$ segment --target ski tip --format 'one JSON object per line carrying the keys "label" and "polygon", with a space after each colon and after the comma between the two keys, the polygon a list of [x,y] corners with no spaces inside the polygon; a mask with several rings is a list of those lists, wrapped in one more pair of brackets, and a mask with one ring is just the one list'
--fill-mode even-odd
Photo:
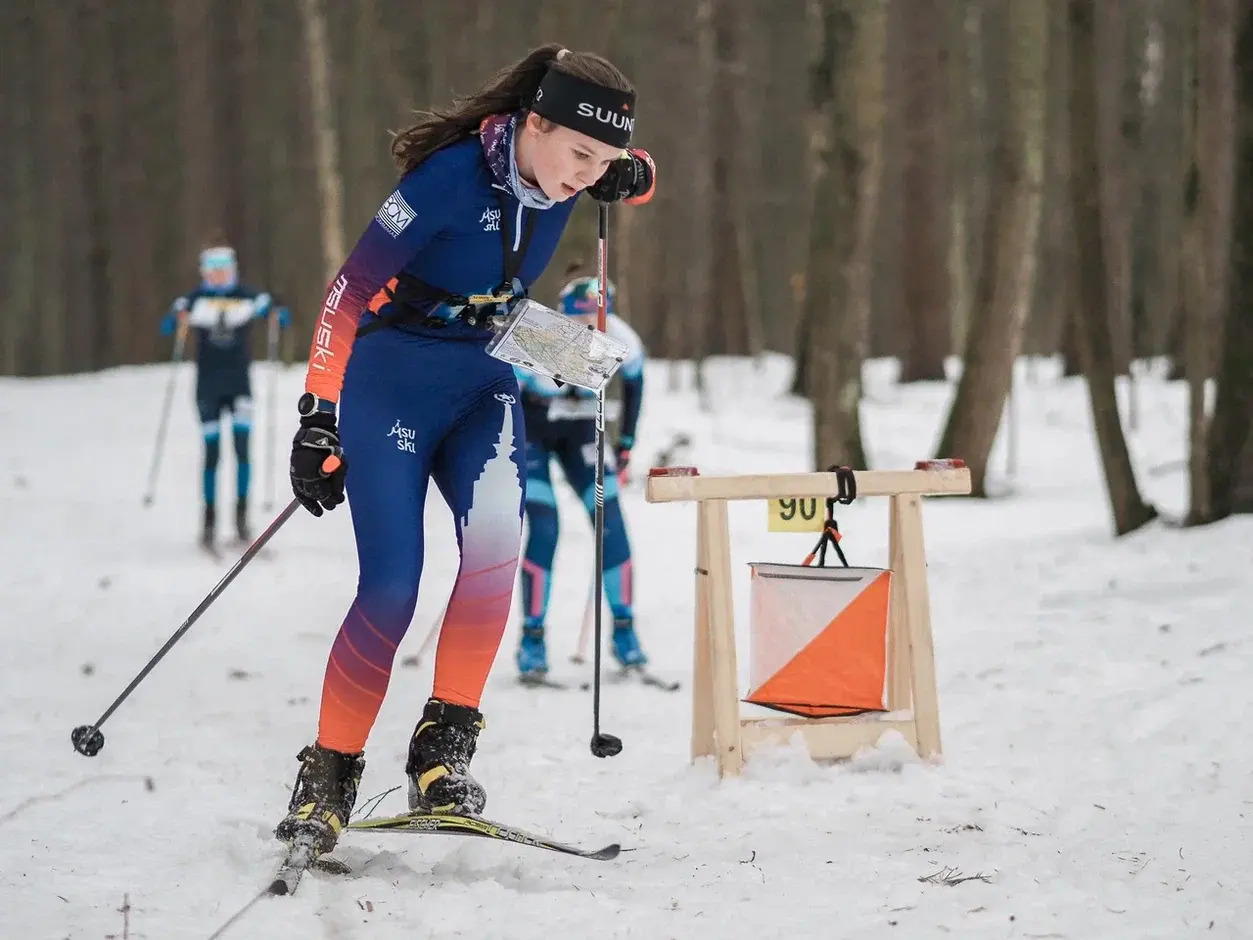
{"label": "ski tip", "polygon": [[587,853],[586,857],[597,860],[613,860],[619,856],[621,849],[620,844],[614,843],[592,852]]}

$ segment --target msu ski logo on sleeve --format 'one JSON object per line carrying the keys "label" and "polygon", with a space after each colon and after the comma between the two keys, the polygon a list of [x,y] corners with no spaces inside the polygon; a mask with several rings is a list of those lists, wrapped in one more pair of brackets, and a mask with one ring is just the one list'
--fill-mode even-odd
{"label": "msu ski logo on sleeve", "polygon": [[394,237],[398,236],[413,220],[416,214],[397,190],[385,201],[376,216],[377,221]]}

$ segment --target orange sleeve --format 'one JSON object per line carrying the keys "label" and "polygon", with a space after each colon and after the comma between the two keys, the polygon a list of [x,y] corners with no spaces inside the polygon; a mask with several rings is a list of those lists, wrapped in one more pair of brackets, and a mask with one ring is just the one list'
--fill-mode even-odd
{"label": "orange sleeve", "polygon": [[348,277],[341,272],[327,290],[312,337],[305,389],[323,399],[337,401],[342,385],[344,373],[355,337],[356,319],[346,310],[341,310],[344,295],[348,286]]}
{"label": "orange sleeve", "polygon": [[327,401],[337,402],[362,313],[380,307],[379,292],[400,272],[462,206],[463,181],[470,175],[466,162],[479,156],[448,151],[433,156],[403,177],[394,191],[382,204],[327,289],[313,330],[304,389]]}

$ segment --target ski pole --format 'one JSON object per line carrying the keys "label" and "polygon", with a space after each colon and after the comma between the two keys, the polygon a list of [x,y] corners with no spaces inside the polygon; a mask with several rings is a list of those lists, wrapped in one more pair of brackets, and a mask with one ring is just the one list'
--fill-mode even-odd
{"label": "ski pole", "polygon": [[449,606],[451,600],[451,595],[441,614],[432,623],[418,651],[414,656],[414,665],[420,665],[422,659],[426,654],[438,636]]}
{"label": "ski pole", "polygon": [[277,383],[279,365],[278,356],[278,308],[272,308],[267,323],[267,353],[270,365],[269,380],[267,394],[267,420],[265,466],[264,471],[266,479],[266,497],[262,507],[266,511],[272,510],[274,502],[276,483],[275,461],[276,447],[276,417]]}
{"label": "ski pole", "polygon": [[[75,727],[71,735],[71,741],[76,751],[88,757],[95,756],[104,745],[104,738],[99,729],[157,664],[182,637],[269,540],[288,520],[300,505],[299,499],[294,498],[251,544],[231,568],[125,689],[93,724]],[[327,476],[339,467],[340,459],[331,454],[322,463],[322,472]]]}
{"label": "ski pole", "polygon": [[586,660],[586,650],[592,622],[594,616],[593,605],[595,601],[595,578],[593,574],[593,583],[589,589],[588,599],[586,604],[578,638],[576,653],[571,656],[571,663],[582,665]]}
{"label": "ski pole", "polygon": [[175,341],[170,362],[171,367],[167,382],[161,417],[159,422],[154,455],[150,470],[147,490],[143,498],[143,505],[148,508],[154,503],[155,490],[168,422],[177,375],[177,364],[182,359],[187,328],[185,323],[180,323],[177,328]]}
{"label": "ski pole", "polygon": [[[597,390],[596,432],[597,461],[595,484],[595,521],[594,620],[593,717],[593,733],[590,744],[592,755],[603,758],[615,756],[622,751],[622,739],[600,731],[600,702],[603,605],[600,601],[603,593],[605,439],[604,385]],[[606,332],[607,286],[608,203],[598,204],[598,294],[597,327],[601,333]]]}

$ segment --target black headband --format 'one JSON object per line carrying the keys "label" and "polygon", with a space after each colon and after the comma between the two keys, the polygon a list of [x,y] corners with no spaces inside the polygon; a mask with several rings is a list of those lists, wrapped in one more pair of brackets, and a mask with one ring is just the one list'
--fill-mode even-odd
{"label": "black headband", "polygon": [[550,67],[542,81],[531,108],[533,112],[559,124],[615,147],[624,148],[629,144],[634,124],[635,93],[619,91],[595,84]]}

